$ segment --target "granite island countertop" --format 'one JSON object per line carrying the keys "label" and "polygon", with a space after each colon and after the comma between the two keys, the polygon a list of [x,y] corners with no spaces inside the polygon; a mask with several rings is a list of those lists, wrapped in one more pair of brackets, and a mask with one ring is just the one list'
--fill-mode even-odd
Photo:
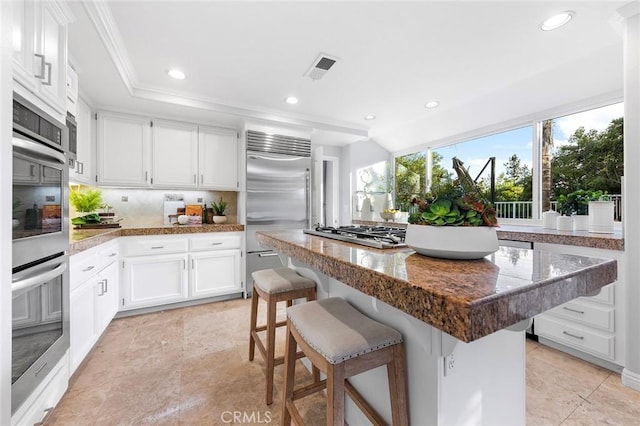
{"label": "granite island countertop", "polygon": [[500,246],[499,252],[480,260],[444,260],[419,255],[409,248],[381,250],[305,234],[301,230],[289,231],[260,231],[255,234],[259,242],[299,261],[363,293],[376,298],[412,316],[465,342],[470,342],[520,322],[570,300],[597,292],[600,288],[615,281],[617,277],[617,261]]}
{"label": "granite island countertop", "polygon": [[[585,231],[560,231],[553,229],[546,229],[541,226],[531,225],[502,224],[496,229],[499,239],[517,241],[579,246],[599,249],[624,251],[624,241],[623,234],[619,229],[610,234],[598,233],[592,233]],[[403,228],[407,228],[407,223],[401,222],[388,222],[357,220],[353,220],[354,224],[370,226],[383,226]]]}
{"label": "granite island countertop", "polygon": [[70,256],[122,236],[173,235],[216,232],[240,232],[244,231],[244,225],[240,224],[228,224],[181,225],[174,225],[147,227],[127,228],[83,229],[74,229],[70,230]]}

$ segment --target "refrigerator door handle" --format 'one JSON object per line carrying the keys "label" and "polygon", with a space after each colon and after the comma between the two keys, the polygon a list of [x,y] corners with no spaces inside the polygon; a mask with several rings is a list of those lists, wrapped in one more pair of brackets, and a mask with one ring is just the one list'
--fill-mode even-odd
{"label": "refrigerator door handle", "polygon": [[305,174],[305,180],[306,178],[305,187],[305,193],[307,209],[307,229],[311,229],[312,215],[311,198],[310,175],[310,171],[307,167]]}

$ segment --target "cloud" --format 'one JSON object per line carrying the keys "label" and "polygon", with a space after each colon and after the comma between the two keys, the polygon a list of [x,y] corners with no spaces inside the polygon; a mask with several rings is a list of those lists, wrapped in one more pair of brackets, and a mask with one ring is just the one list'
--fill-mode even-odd
{"label": "cloud", "polygon": [[624,110],[623,103],[619,103],[591,110],[554,119],[554,146],[560,146],[566,143],[568,139],[575,131],[578,127],[583,126],[586,130],[590,130],[594,129],[598,131],[605,130],[613,119],[620,117],[624,115]]}

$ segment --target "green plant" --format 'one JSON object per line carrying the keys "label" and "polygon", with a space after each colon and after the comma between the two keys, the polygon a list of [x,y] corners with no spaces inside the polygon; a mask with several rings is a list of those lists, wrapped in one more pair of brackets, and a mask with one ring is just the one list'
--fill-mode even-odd
{"label": "green plant", "polygon": [[577,190],[566,195],[560,195],[558,198],[558,209],[560,214],[567,215],[588,215],[588,206],[590,201],[596,201],[600,199],[604,196],[603,191]]}
{"label": "green plant", "polygon": [[211,206],[213,211],[214,216],[222,216],[225,214],[225,210],[228,204],[227,202],[222,199],[222,197],[221,196],[219,200],[217,203],[214,201],[211,202]]}
{"label": "green plant", "polygon": [[[413,199],[412,203],[419,211],[409,214],[408,222],[412,224],[442,226],[497,226],[496,212],[491,204],[483,196],[462,165],[460,161],[454,158],[454,169],[458,174],[458,179],[454,182],[440,183],[432,187],[432,193],[427,196],[425,200]],[[434,188],[438,188],[438,193],[434,193]]]}
{"label": "green plant", "polygon": [[83,192],[78,189],[70,191],[69,200],[77,212],[93,212],[99,208],[103,205],[101,189],[95,189],[93,190],[89,189]]}

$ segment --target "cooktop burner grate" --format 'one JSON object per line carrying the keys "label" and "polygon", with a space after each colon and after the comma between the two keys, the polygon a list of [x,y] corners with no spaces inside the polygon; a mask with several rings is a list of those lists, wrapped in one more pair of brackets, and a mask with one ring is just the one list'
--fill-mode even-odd
{"label": "cooktop burner grate", "polygon": [[302,231],[307,234],[329,238],[382,249],[402,247],[406,246],[405,241],[405,237],[406,229],[381,226],[373,226],[369,227],[357,226],[346,226],[334,227],[318,226],[312,229]]}

